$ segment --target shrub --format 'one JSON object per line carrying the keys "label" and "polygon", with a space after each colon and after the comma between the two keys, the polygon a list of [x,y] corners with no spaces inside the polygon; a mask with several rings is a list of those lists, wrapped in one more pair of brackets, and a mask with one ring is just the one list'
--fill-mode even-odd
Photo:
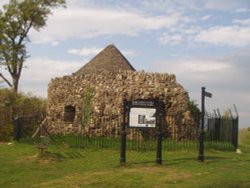
{"label": "shrub", "polygon": [[46,100],[35,96],[30,95],[32,94],[15,93],[12,91],[8,89],[0,89],[0,141],[8,141],[12,139],[13,137],[13,122],[14,118],[19,117],[24,118],[26,119],[25,124],[26,125],[22,127],[26,130],[22,130],[23,133],[27,133],[27,131],[30,135],[33,130],[34,130],[37,123],[33,123],[41,121],[45,116],[46,114],[46,107],[47,105]]}
{"label": "shrub", "polygon": [[13,138],[13,125],[9,124],[6,125],[2,126],[1,125],[0,132],[0,142],[8,142],[12,140]]}

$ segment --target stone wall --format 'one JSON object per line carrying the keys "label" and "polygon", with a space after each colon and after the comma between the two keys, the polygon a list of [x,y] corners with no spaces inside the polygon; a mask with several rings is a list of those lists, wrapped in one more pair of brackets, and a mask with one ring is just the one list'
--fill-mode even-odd
{"label": "stone wall", "polygon": [[[187,91],[179,84],[177,83],[174,75],[155,73],[149,73],[133,71],[119,71],[118,73],[108,72],[104,72],[97,75],[65,76],[61,78],[55,78],[50,82],[48,92],[47,127],[51,133],[57,134],[78,133],[81,131],[83,134],[98,135],[98,136],[103,134],[107,135],[114,134],[119,134],[120,125],[111,122],[121,122],[123,110],[123,100],[125,99],[129,100],[142,99],[158,98],[164,102],[167,116],[166,118],[168,129],[173,129],[177,126],[174,117],[179,114],[182,114],[184,119],[189,119],[190,117],[187,110],[187,104],[189,99]],[[73,118],[69,121],[65,121],[66,113],[73,114]],[[84,123],[84,126],[81,126],[83,122],[83,113],[87,113],[88,121]],[[109,123],[101,122],[103,118],[109,119]],[[72,110],[68,113],[66,108]],[[101,130],[105,129],[105,133],[101,132]],[[88,104],[88,99],[90,103]]]}

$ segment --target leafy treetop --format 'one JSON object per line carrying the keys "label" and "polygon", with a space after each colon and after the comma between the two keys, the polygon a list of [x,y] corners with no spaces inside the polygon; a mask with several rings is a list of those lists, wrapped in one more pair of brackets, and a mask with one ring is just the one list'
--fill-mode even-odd
{"label": "leafy treetop", "polygon": [[28,34],[31,28],[38,31],[45,26],[49,15],[52,14],[52,9],[61,6],[65,7],[65,0],[10,0],[9,3],[3,6],[3,11],[0,11],[0,65],[5,66],[12,79],[11,83],[0,71],[0,76],[14,91],[18,92],[18,87],[19,81],[23,67],[23,63],[28,57],[26,49],[26,43],[30,42]]}

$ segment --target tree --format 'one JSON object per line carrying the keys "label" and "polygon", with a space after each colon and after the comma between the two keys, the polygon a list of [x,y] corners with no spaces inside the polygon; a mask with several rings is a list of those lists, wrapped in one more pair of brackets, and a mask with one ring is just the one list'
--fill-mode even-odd
{"label": "tree", "polygon": [[192,117],[193,117],[195,122],[199,122],[200,118],[200,112],[201,114],[199,107],[198,109],[198,104],[196,104],[196,101],[190,100],[188,102],[188,109],[191,113]]}
{"label": "tree", "polygon": [[[26,134],[26,135],[30,135],[34,132],[37,127],[37,126],[43,119],[46,114],[46,110],[47,102],[46,100],[32,95],[31,94],[15,93],[12,90],[8,89],[0,89],[0,142],[5,141],[10,141],[13,137],[13,122],[14,118],[19,117],[20,121],[24,122],[22,126],[22,132]],[[15,112],[12,111],[15,110]]]}
{"label": "tree", "polygon": [[188,103],[188,110],[194,115],[199,115],[200,113],[200,109],[198,108],[198,104],[195,103],[197,102],[193,100],[189,100]]}
{"label": "tree", "polygon": [[10,0],[9,3],[3,6],[3,12],[0,11],[0,65],[4,66],[7,70],[11,77],[11,81],[5,76],[0,71],[0,78],[12,88],[14,92],[18,92],[19,81],[21,76],[22,71],[24,62],[28,57],[26,49],[26,43],[30,42],[28,33],[32,28],[37,31],[38,31],[45,26],[49,15],[52,14],[52,9],[60,6],[65,7],[65,0]]}

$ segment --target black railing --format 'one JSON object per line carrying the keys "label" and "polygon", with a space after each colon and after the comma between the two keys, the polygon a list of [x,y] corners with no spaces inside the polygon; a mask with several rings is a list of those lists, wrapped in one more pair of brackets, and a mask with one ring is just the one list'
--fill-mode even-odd
{"label": "black railing", "polygon": [[[113,117],[92,118],[91,123],[88,125],[82,126],[80,133],[73,133],[57,135],[50,134],[55,143],[63,143],[72,147],[87,148],[99,148],[120,149],[121,145],[121,126],[122,120],[120,116],[111,116]],[[199,118],[193,118],[197,120],[187,119],[183,119],[183,115],[177,116],[168,116],[166,119],[166,123],[162,130],[162,146],[163,150],[188,149],[198,149],[199,143]],[[205,126],[204,145],[205,149],[211,148],[221,150],[233,150],[238,148],[238,117],[234,118],[220,118],[211,116],[209,117],[205,117]],[[127,137],[127,149],[146,150],[152,150],[156,149],[157,143],[157,131],[154,129],[135,128],[131,129],[128,128],[126,133]],[[20,117],[15,119],[14,124],[14,137],[16,141],[23,140],[26,138],[30,138],[41,122],[41,118],[27,117]],[[45,127],[49,125],[45,125]]]}
{"label": "black railing", "polygon": [[18,141],[27,137],[28,138],[30,138],[42,121],[43,116],[40,114],[36,114],[32,116],[26,116],[18,117],[14,118],[13,123],[13,137],[15,141]]}
{"label": "black railing", "polygon": [[206,117],[205,118],[205,141],[216,143],[221,143],[219,144],[223,146],[223,144],[227,145],[231,145],[234,149],[237,149],[238,147],[238,129],[239,125],[238,116],[234,117],[218,117],[208,116]]}

